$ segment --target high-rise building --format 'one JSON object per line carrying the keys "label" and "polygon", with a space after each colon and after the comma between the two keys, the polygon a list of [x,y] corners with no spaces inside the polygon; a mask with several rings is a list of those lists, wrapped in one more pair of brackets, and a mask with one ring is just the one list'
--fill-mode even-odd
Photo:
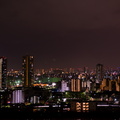
{"label": "high-rise building", "polygon": [[103,71],[104,73],[103,69],[103,65],[101,64],[97,64],[96,67],[96,82],[99,83],[103,80]]}
{"label": "high-rise building", "polygon": [[76,92],[80,92],[82,88],[81,85],[82,87],[81,80],[79,79],[71,79],[71,91]]}
{"label": "high-rise building", "polygon": [[33,65],[33,56],[25,55],[27,56],[23,56],[22,66],[23,74],[22,76],[23,84],[24,87],[32,87],[33,85],[34,76]]}
{"label": "high-rise building", "polygon": [[7,58],[5,57],[0,57],[0,89],[3,89],[7,87],[6,83],[7,75]]}

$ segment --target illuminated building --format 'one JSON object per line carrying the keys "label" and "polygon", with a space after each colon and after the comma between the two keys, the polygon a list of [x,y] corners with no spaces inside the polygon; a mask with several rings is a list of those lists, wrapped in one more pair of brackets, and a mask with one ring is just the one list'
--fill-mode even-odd
{"label": "illuminated building", "polygon": [[109,83],[110,79],[103,79],[103,80],[100,86],[101,90],[109,90]]}
{"label": "illuminated building", "polygon": [[96,82],[99,83],[102,81],[103,77],[103,65],[101,64],[97,64],[96,67]]}
{"label": "illuminated building", "polygon": [[120,91],[120,76],[118,76],[117,83],[116,91]]}
{"label": "illuminated building", "polygon": [[81,81],[80,79],[71,79],[71,91],[76,92],[77,92],[81,91],[82,87],[80,86],[82,86]]}
{"label": "illuminated building", "polygon": [[3,89],[7,87],[6,85],[7,71],[7,58],[5,57],[0,57],[0,88],[2,89],[3,87]]}
{"label": "illuminated building", "polygon": [[82,83],[81,81],[82,86],[81,86],[83,91],[87,90],[86,89],[90,90],[91,88],[91,82],[88,80],[82,80],[81,78]]}
{"label": "illuminated building", "polygon": [[19,90],[14,90],[13,92],[13,96],[12,94],[13,98],[12,103],[24,103],[24,95],[23,91],[18,89]]}
{"label": "illuminated building", "polygon": [[88,78],[87,74],[83,73],[81,74],[79,74],[78,77],[81,81],[82,92],[83,91],[87,90],[86,89],[90,90],[91,88],[91,82]]}
{"label": "illuminated building", "polygon": [[39,98],[40,99],[38,96],[32,96],[30,99],[30,103],[35,104],[40,102]]}
{"label": "illuminated building", "polygon": [[96,103],[96,102],[91,101],[93,102],[89,101],[72,101],[71,104],[71,111],[78,112],[91,112],[96,111],[97,104]]}
{"label": "illuminated building", "polygon": [[109,80],[109,91],[120,91],[120,85],[118,80]]}
{"label": "illuminated building", "polygon": [[64,92],[69,90],[69,83],[70,82],[63,80],[61,82],[61,92]]}
{"label": "illuminated building", "polygon": [[103,80],[100,86],[101,90],[102,90],[105,91],[103,90],[116,91],[120,91],[120,82],[119,78],[116,80],[117,79],[111,80],[109,78],[107,79],[103,79]]}
{"label": "illuminated building", "polygon": [[22,66],[23,74],[22,76],[23,84],[24,87],[29,87],[33,86],[33,79],[34,75],[33,68],[33,56],[30,56],[26,55],[28,56],[23,56]]}
{"label": "illuminated building", "polygon": [[83,102],[82,105],[82,111],[85,112],[89,112],[89,102]]}

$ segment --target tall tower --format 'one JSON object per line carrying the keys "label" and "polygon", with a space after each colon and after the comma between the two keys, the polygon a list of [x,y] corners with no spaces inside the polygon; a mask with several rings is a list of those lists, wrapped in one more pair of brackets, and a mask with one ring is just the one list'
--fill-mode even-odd
{"label": "tall tower", "polygon": [[100,83],[102,81],[103,77],[103,71],[104,73],[103,69],[103,65],[101,64],[97,64],[96,67],[96,79],[97,81],[96,82]]}
{"label": "tall tower", "polygon": [[81,80],[79,79],[71,79],[71,91],[76,92],[80,92],[82,88]]}
{"label": "tall tower", "polygon": [[6,85],[7,73],[7,58],[5,57],[0,57],[0,89],[2,89],[3,87],[3,89],[7,87]]}
{"label": "tall tower", "polygon": [[23,86],[26,87],[32,87],[33,85],[34,72],[33,69],[33,56],[25,55],[27,56],[23,56],[22,67],[23,73],[22,77],[23,76],[22,78],[23,82]]}

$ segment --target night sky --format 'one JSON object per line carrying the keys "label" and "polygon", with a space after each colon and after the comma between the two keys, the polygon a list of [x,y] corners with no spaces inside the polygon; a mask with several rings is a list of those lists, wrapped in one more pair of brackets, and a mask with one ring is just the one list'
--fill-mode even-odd
{"label": "night sky", "polygon": [[95,68],[96,64],[99,63],[103,64],[106,67],[110,67],[115,68],[120,67],[120,0],[60,0],[0,0],[0,56],[6,56],[8,59],[8,69],[13,69],[18,70],[22,69],[22,56],[27,55],[25,54],[33,55],[34,59],[35,69],[42,68],[57,68],[55,67],[63,68],[67,67],[68,68],[72,67],[75,68],[83,68],[84,66],[90,68]]}

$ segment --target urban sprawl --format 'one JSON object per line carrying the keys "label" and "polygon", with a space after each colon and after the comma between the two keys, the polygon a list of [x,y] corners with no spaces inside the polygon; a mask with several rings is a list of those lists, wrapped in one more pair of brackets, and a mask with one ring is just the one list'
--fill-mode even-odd
{"label": "urban sprawl", "polygon": [[117,70],[109,69],[105,69],[103,65],[99,63],[95,65],[95,69],[91,70],[90,71],[87,67],[81,68],[65,68],[61,69],[61,68],[40,69],[34,70],[34,57],[32,56],[27,55],[22,57],[22,60],[21,71],[9,70],[8,72],[7,67],[7,58],[5,57],[1,57],[0,60],[0,110],[4,110],[8,109],[12,110],[21,111],[23,110],[35,112],[76,112],[80,113],[89,112],[96,112],[94,111],[102,112],[107,111],[111,112],[115,112],[120,111],[120,68],[115,69]]}

